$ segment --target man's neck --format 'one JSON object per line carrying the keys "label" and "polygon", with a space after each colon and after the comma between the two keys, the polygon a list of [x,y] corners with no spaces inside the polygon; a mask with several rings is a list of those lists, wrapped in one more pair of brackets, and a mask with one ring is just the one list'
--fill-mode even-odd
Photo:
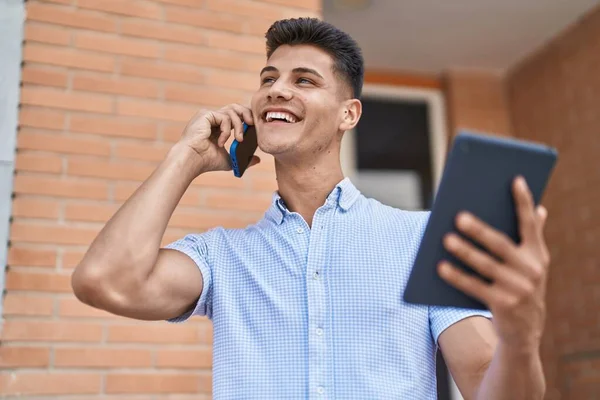
{"label": "man's neck", "polygon": [[313,217],[317,209],[323,205],[328,196],[338,183],[344,178],[340,163],[339,158],[332,154],[327,154],[327,156],[317,158],[308,162],[297,163],[293,162],[275,161],[278,186],[278,190],[289,211],[296,212],[300,214],[311,228]]}

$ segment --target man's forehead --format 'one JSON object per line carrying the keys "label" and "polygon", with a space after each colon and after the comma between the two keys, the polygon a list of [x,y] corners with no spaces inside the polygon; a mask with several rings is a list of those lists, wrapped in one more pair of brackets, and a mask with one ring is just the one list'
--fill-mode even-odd
{"label": "man's forehead", "polygon": [[276,49],[267,61],[266,65],[274,67],[281,72],[291,71],[298,68],[303,68],[314,69],[323,75],[332,73],[331,69],[333,62],[331,56],[324,51],[314,46],[306,45],[282,45]]}

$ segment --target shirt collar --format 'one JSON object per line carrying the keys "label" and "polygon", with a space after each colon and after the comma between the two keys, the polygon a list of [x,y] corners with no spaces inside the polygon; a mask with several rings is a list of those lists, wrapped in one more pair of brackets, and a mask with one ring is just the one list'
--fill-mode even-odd
{"label": "shirt collar", "polygon": [[[326,204],[337,204],[343,211],[348,211],[360,196],[360,192],[354,185],[348,177],[347,177],[338,183],[326,199]],[[278,225],[282,223],[286,214],[290,213],[278,192],[277,191],[273,193],[271,206],[267,212],[267,215],[271,217]]]}

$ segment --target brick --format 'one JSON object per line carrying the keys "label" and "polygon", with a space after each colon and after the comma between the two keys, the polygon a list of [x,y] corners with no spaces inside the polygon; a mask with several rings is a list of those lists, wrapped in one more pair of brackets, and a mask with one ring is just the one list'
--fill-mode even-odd
{"label": "brick", "polygon": [[37,218],[58,219],[60,207],[59,202],[55,201],[38,199],[24,198],[19,196],[14,199],[12,206],[12,214],[14,217]]}
{"label": "brick", "polygon": [[50,69],[46,67],[42,67],[29,65],[25,65],[20,73],[22,73],[21,78],[23,83],[35,84],[39,85],[50,86],[65,88],[67,87],[68,76],[66,72]]}
{"label": "brick", "polygon": [[115,54],[151,58],[156,58],[160,53],[160,47],[156,44],[145,40],[127,39],[119,36],[93,32],[80,32],[75,35],[74,44],[77,48]]}
{"label": "brick", "polygon": [[74,176],[83,176],[101,178],[123,180],[145,180],[151,174],[154,169],[152,166],[129,163],[113,163],[90,160],[73,159],[68,162],[67,174]]}
{"label": "brick", "polygon": [[103,140],[78,138],[53,134],[40,133],[24,128],[19,131],[17,138],[17,143],[18,149],[37,150],[68,154],[82,154],[102,156],[109,156],[111,151],[109,143]]}
{"label": "brick", "polygon": [[205,75],[196,68],[189,66],[163,63],[159,64],[146,60],[140,60],[125,58],[121,60],[121,72],[123,75],[179,82],[198,83],[203,83],[205,79]]}
{"label": "brick", "polygon": [[86,133],[120,137],[127,137],[145,139],[154,139],[156,136],[156,124],[143,121],[111,117],[110,119],[94,116],[82,114],[71,114],[69,127],[71,131]]}
{"label": "brick", "polygon": [[225,192],[215,192],[217,191],[207,194],[206,201],[206,205],[211,208],[220,209],[263,212],[267,210],[271,202],[271,195],[267,193],[262,194],[258,193],[247,194],[241,193],[230,194]]}
{"label": "brick", "polygon": [[[34,316],[51,316],[53,313],[54,303],[52,297],[35,295],[19,294],[9,292],[4,299],[3,310],[5,315]],[[0,366],[2,363],[1,356],[0,358]]]}
{"label": "brick", "polygon": [[49,366],[50,349],[46,348],[26,347],[8,347],[4,346],[0,348],[0,368],[20,368],[27,367],[25,368],[45,367]]}
{"label": "brick", "polygon": [[253,18],[247,20],[245,26],[245,33],[252,35],[258,36],[264,38],[266,33],[272,24],[273,24],[274,20],[266,19]]}
{"label": "brick", "polygon": [[25,43],[23,50],[23,60],[26,62],[32,62],[95,71],[112,72],[116,66],[113,55],[102,55],[91,52],[79,51],[74,49],[49,46],[43,44],[29,43]]}
{"label": "brick", "polygon": [[16,157],[15,164],[15,168],[19,171],[29,171],[53,173],[60,173],[62,169],[62,158],[58,156],[26,152],[19,152]]}
{"label": "brick", "polygon": [[108,342],[113,343],[140,343],[169,344],[197,344],[201,339],[199,332],[200,326],[190,325],[163,325],[153,324],[151,325],[145,324],[143,325],[110,325],[108,328]]}
{"label": "brick", "polygon": [[189,233],[189,230],[185,230],[171,227],[168,227],[161,241],[161,247],[164,247],[169,244],[182,238],[187,234]]}
{"label": "brick", "polygon": [[150,144],[136,143],[127,143],[123,142],[117,144],[115,148],[115,156],[118,158],[138,160],[159,162],[163,160],[171,147],[170,145],[164,145],[157,143]]}
{"label": "brick", "polygon": [[186,368],[194,369],[203,368],[211,368],[212,364],[212,349],[209,347],[204,349],[194,350],[187,349],[183,350],[157,349],[156,358],[156,366],[160,368]]}
{"label": "brick", "polygon": [[204,33],[198,29],[194,29],[189,27],[173,25],[167,25],[146,21],[129,20],[131,21],[123,21],[121,28],[122,34],[132,36],[144,38],[155,39],[163,41],[172,42],[186,43],[194,45],[200,45],[206,42]]}
{"label": "brick", "polygon": [[279,8],[271,5],[258,2],[250,2],[242,0],[206,0],[206,8],[210,10],[215,11],[232,14],[239,15],[243,17],[264,18],[266,19],[277,20],[281,18],[283,14]]}
{"label": "brick", "polygon": [[202,67],[210,67],[220,69],[228,69],[254,72],[258,81],[258,73],[265,63],[265,56],[244,55],[243,58],[235,52],[209,48],[185,46],[179,46],[170,46],[165,49],[164,54],[164,59],[170,61],[187,64],[196,65]]}
{"label": "brick", "polygon": [[138,97],[157,98],[159,93],[159,88],[157,83],[153,81],[144,79],[136,79],[100,74],[86,74],[83,73],[74,75],[72,85],[74,90],[79,90]]}
{"label": "brick", "polygon": [[229,90],[218,89],[205,86],[198,86],[173,84],[171,85],[166,85],[164,89],[164,100],[171,101],[185,102],[198,105],[205,105],[214,106],[220,108],[227,104],[236,103],[246,103],[250,96],[244,92]]}
{"label": "brick", "polygon": [[228,215],[211,213],[191,212],[187,212],[176,210],[169,221],[169,227],[186,228],[198,230],[206,230],[217,226],[221,226],[227,228],[242,228],[258,219],[253,216],[233,215]]}
{"label": "brick", "polygon": [[132,374],[128,373],[112,374],[108,373],[106,377],[106,392],[110,394],[117,393],[140,393],[144,394],[149,393],[197,393],[199,388],[199,377],[195,374],[168,374],[164,373],[158,374]]}
{"label": "brick", "polygon": [[122,15],[136,17],[154,19],[162,19],[162,12],[160,6],[150,2],[145,1],[131,0],[124,2],[120,0],[78,0],[78,6],[82,8]]}
{"label": "brick", "polygon": [[35,248],[29,248],[10,246],[8,253],[8,266],[22,266],[45,267],[54,267],[56,264],[56,256],[57,258],[56,250],[47,250]]}
{"label": "brick", "polygon": [[72,4],[74,0],[39,0],[41,1],[49,3],[53,3],[65,5],[70,5]]}
{"label": "brick", "polygon": [[256,91],[260,85],[260,79],[258,75],[258,72],[254,74],[230,71],[212,70],[208,76],[206,82],[208,85],[225,88],[240,90]]}
{"label": "brick", "polygon": [[251,186],[253,190],[273,192],[273,191],[277,190],[277,180],[273,177],[261,175],[254,175],[251,179]]}
{"label": "brick", "polygon": [[266,56],[264,57],[253,57],[247,56],[249,57],[245,57],[246,70],[258,75],[260,71],[266,64]]}
{"label": "brick", "polygon": [[[280,8],[282,14],[282,18],[286,18],[309,17],[318,18],[323,19],[322,15],[320,11],[312,11],[301,8],[289,8]],[[312,0],[310,1],[316,1]]]}
{"label": "brick", "polygon": [[30,22],[24,25],[24,39],[28,42],[37,42],[60,45],[68,46],[71,39],[71,34],[69,30],[64,28],[34,22]]}
{"label": "brick", "polygon": [[70,275],[61,275],[54,273],[49,273],[27,272],[10,270],[6,275],[6,288],[10,290],[30,290],[42,292],[71,292]]}
{"label": "brick", "polygon": [[[134,184],[122,182],[116,182],[114,193],[116,201],[124,201],[128,199],[134,192],[138,188],[140,184]],[[201,196],[198,190],[194,188],[189,188],[185,193],[182,198],[179,204],[182,205],[192,206],[196,206],[199,204]]]}
{"label": "brick", "polygon": [[22,106],[19,115],[19,122],[20,126],[25,126],[37,128],[41,128],[55,130],[63,130],[65,126],[66,116],[64,112],[60,111],[52,111],[34,107]]}
{"label": "brick", "polygon": [[250,36],[232,34],[214,31],[208,34],[208,45],[215,48],[226,49],[246,53],[265,55],[266,51],[266,46],[264,38],[258,38]]}
{"label": "brick", "polygon": [[23,104],[71,110],[86,111],[110,114],[112,112],[113,104],[113,100],[107,96],[99,95],[93,95],[85,93],[80,93],[66,92],[54,89],[49,89],[37,87],[24,87],[21,92],[21,101]]}
{"label": "brick", "polygon": [[78,28],[108,32],[112,32],[116,31],[116,20],[110,17],[96,13],[80,10],[29,1],[26,6],[27,19],[35,21],[46,22],[64,26]]}
{"label": "brick", "polygon": [[85,253],[86,252],[74,251],[65,251],[62,256],[62,267],[66,269],[71,269],[76,267],[78,263],[82,260]]}
{"label": "brick", "polygon": [[171,7],[166,7],[165,12],[167,21],[172,23],[189,25],[197,27],[228,31],[239,33],[243,31],[243,19],[229,15],[202,10],[190,10],[189,8]]}
{"label": "brick", "polygon": [[156,0],[156,1],[161,3],[168,4],[186,6],[190,7],[197,8],[202,5],[203,1],[201,0]]}
{"label": "brick", "polygon": [[99,342],[102,338],[102,333],[103,325],[94,323],[80,323],[60,321],[32,321],[14,320],[13,319],[5,321],[2,333],[2,340],[10,342],[13,341],[28,341],[35,342],[39,341],[60,342]]}
{"label": "brick", "polygon": [[169,142],[177,142],[181,138],[183,131],[185,127],[185,124],[167,124],[163,126],[162,135],[162,140]]}
{"label": "brick", "polygon": [[120,99],[117,103],[117,111],[118,115],[127,116],[149,118],[172,121],[189,121],[192,116],[197,112],[197,107],[187,106],[189,105],[167,104],[160,102],[155,102],[136,100]]}
{"label": "brick", "polygon": [[148,350],[122,349],[98,348],[57,348],[55,351],[54,366],[64,368],[131,368],[150,367],[152,364],[152,352]]}
{"label": "brick", "polygon": [[63,179],[17,175],[14,181],[14,191],[18,194],[35,194],[62,197],[92,199],[106,199],[108,196],[108,184],[101,182],[67,179]]}
{"label": "brick", "polygon": [[81,245],[89,245],[98,233],[99,229],[84,228],[78,227],[55,226],[41,225],[31,223],[19,222],[14,222],[11,228],[11,240],[16,241],[39,243],[66,244]]}
{"label": "brick", "polygon": [[62,373],[40,372],[21,372],[17,374],[12,374],[4,373],[0,375],[0,387],[4,395],[14,395],[20,397],[24,395],[55,395],[78,394],[89,394],[98,393],[101,388],[101,374]]}
{"label": "brick", "polygon": [[67,220],[80,221],[105,222],[111,218],[119,207],[115,205],[97,204],[90,204],[68,203],[65,208],[65,217]]}
{"label": "brick", "polygon": [[72,296],[67,298],[61,298],[59,304],[59,316],[66,318],[120,318],[115,315],[99,309],[91,307],[81,302]]}
{"label": "brick", "polygon": [[214,172],[208,173],[201,175],[192,182],[192,185],[196,186],[207,187],[211,187],[240,189],[245,188],[245,182],[240,179],[235,177],[231,171],[218,171]]}

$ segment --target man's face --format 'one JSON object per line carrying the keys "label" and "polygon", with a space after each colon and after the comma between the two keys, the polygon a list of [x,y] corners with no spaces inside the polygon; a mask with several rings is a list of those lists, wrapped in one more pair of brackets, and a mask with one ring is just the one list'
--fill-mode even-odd
{"label": "man's face", "polygon": [[329,150],[340,138],[340,124],[344,115],[345,90],[344,85],[333,73],[333,60],[327,53],[313,46],[307,45],[294,46],[282,45],[272,54],[260,75],[260,87],[253,97],[251,106],[257,129],[258,145],[264,152],[278,156],[305,157]]}

